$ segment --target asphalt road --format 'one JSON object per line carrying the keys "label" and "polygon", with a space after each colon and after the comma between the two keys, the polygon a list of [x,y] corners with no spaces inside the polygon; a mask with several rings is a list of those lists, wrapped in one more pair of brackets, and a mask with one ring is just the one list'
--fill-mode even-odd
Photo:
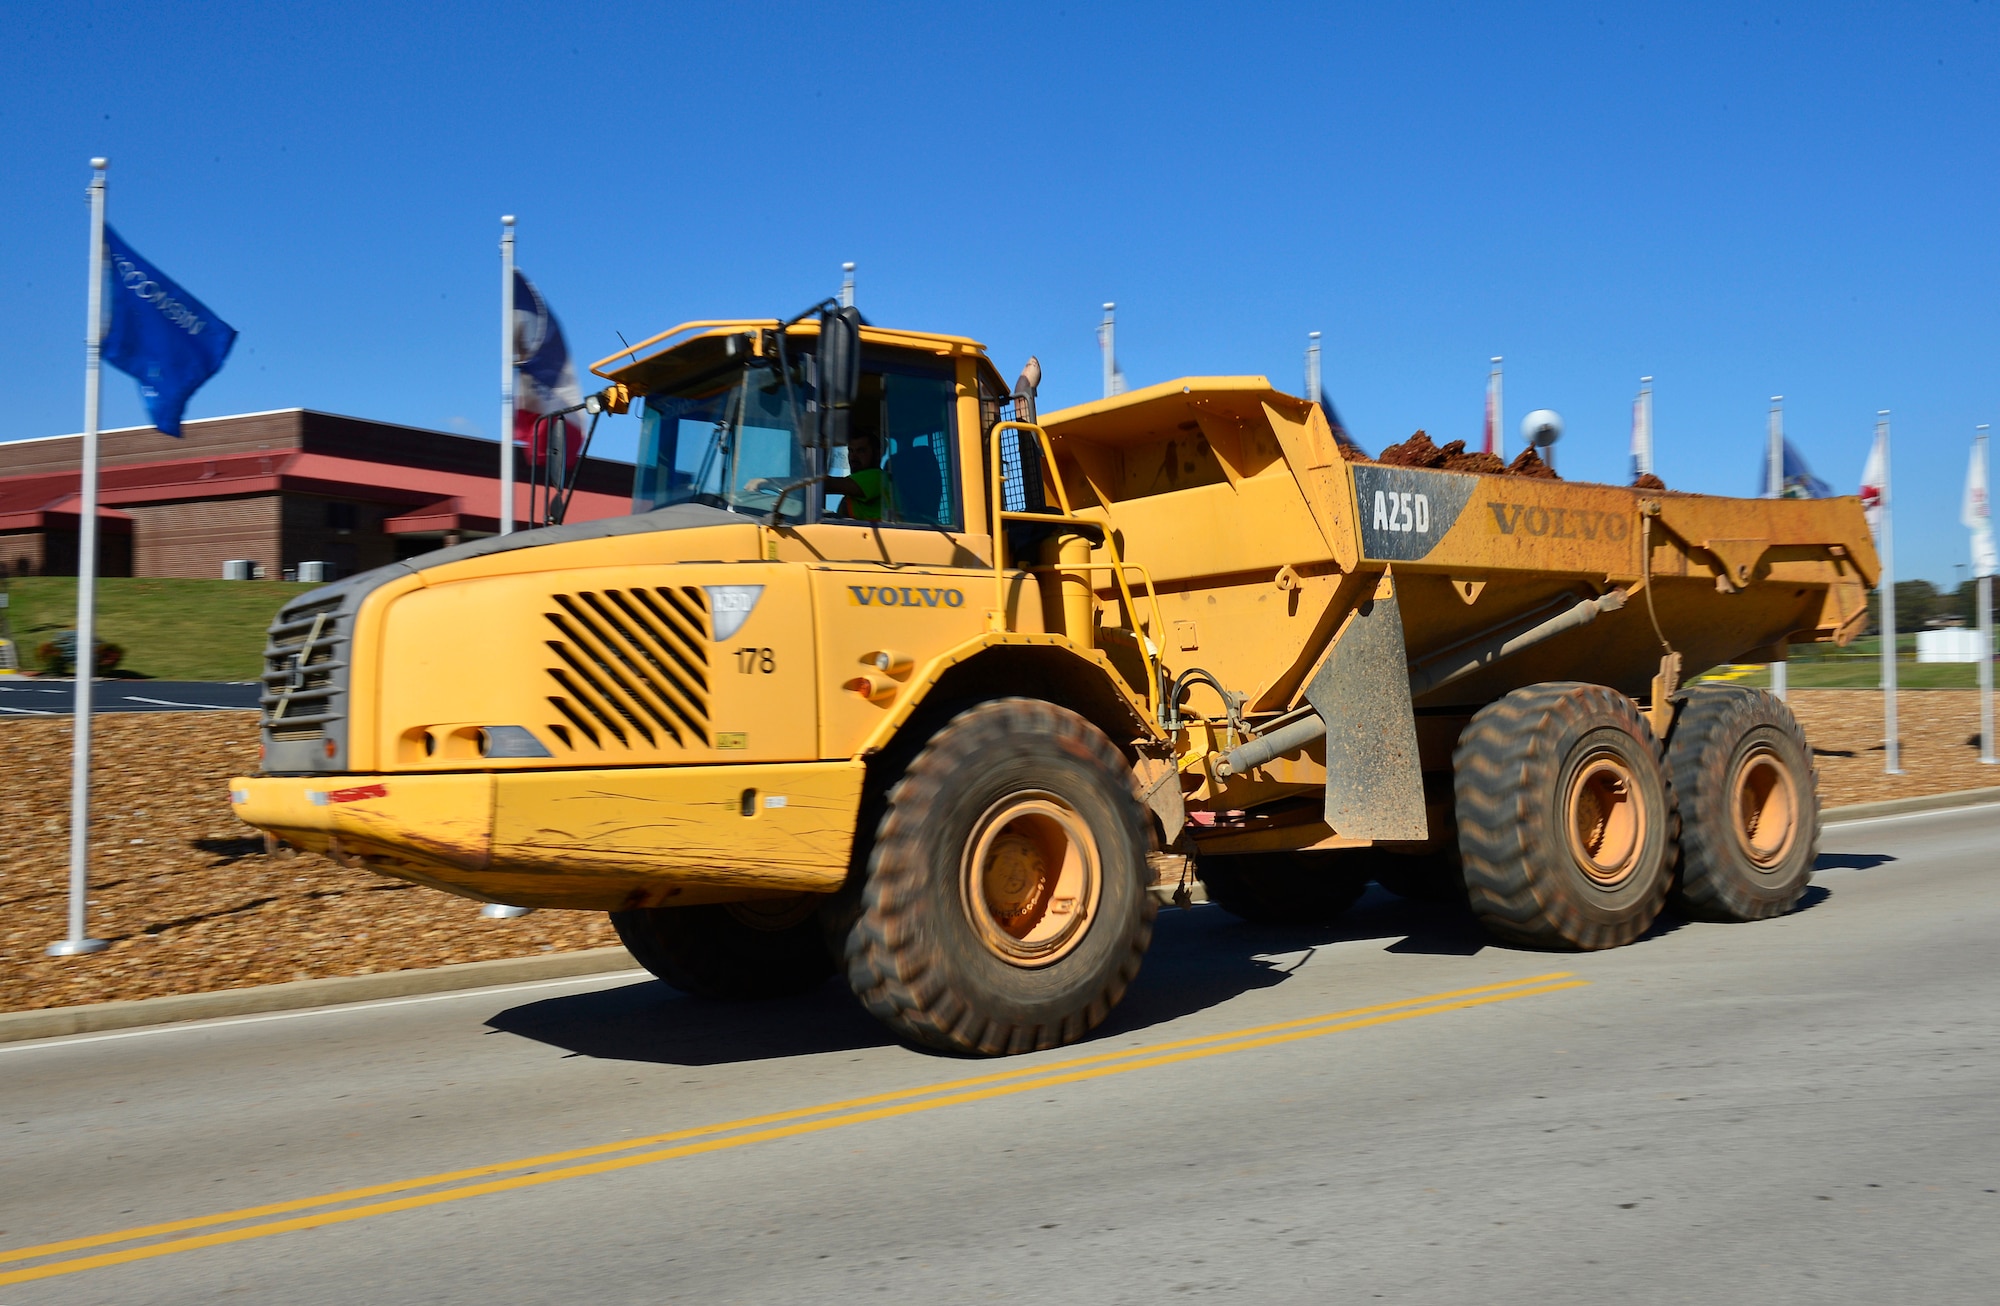
{"label": "asphalt road", "polygon": [[1763,925],[1672,925],[1625,949],[1579,957],[1496,947],[1456,917],[1371,894],[1340,929],[1306,933],[1248,928],[1209,908],[1166,914],[1144,975],[1109,1027],[1082,1047],[1005,1062],[954,1061],[897,1047],[834,985],[803,999],[729,1009],[688,1002],[652,983],[619,976],[0,1047],[0,1302],[593,1303],[856,1301],[1155,1302],[1204,1295],[1260,1302],[1360,1300],[1503,1303],[1992,1301],[2000,1267],[2000,807],[1836,826],[1804,909]]}
{"label": "asphalt road", "polygon": [[[257,682],[190,682],[116,679],[95,681],[92,694],[92,715],[114,712],[256,709],[261,688]],[[38,677],[0,676],[0,716],[73,715],[75,688],[72,680]]]}

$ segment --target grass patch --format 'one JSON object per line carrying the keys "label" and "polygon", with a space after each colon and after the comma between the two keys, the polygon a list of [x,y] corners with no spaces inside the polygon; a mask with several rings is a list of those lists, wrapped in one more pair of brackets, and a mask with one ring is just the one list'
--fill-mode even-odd
{"label": "grass patch", "polygon": [[[251,680],[260,674],[260,656],[269,623],[284,602],[317,586],[297,583],[194,579],[102,578],[97,587],[97,637],[125,649],[120,671],[166,680]],[[22,577],[3,582],[9,601],[7,615],[24,667],[36,666],[35,649],[60,631],[74,628],[77,584],[74,577]]]}
{"label": "grass patch", "polygon": [[[1873,658],[1789,662],[1786,682],[1791,689],[1837,688],[1878,689],[1880,684],[1880,663]],[[1918,663],[1912,658],[1898,658],[1897,679],[1899,689],[1969,689],[1977,687],[1977,664],[1968,663]],[[1760,665],[1750,668],[1721,667],[1701,678],[1759,688],[1769,688],[1770,680],[1768,668]],[[1737,669],[1744,674],[1730,674]]]}

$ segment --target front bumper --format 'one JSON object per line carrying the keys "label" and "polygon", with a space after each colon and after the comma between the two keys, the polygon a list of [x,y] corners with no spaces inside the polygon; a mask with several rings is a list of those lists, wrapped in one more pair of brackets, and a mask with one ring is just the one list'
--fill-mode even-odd
{"label": "front bumper", "polygon": [[237,817],[293,846],[324,853],[340,862],[482,900],[526,906],[606,910],[732,900],[837,889],[847,876],[865,768],[857,761],[484,773],[238,778],[230,786]]}

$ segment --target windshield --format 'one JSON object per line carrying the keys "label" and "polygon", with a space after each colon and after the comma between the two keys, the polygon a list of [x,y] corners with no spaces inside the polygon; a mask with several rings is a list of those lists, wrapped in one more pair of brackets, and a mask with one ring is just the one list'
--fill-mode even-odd
{"label": "windshield", "polygon": [[[641,513],[672,504],[693,502],[766,516],[775,504],[780,489],[811,474],[808,449],[800,445],[797,407],[804,407],[811,392],[800,369],[796,369],[790,392],[775,363],[765,360],[754,360],[684,394],[664,393],[647,396],[644,406],[632,511]],[[808,494],[797,490],[786,498],[783,520],[798,521],[804,518]]]}

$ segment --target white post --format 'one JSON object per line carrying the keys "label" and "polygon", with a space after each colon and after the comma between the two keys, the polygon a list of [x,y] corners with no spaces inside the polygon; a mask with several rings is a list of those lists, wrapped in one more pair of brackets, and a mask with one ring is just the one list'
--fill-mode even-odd
{"label": "white post", "polygon": [[1490,360],[1489,381],[1493,447],[1491,452],[1505,460],[1504,443],[1505,426],[1502,381],[1502,356],[1493,356]]}
{"label": "white post", "polygon": [[1640,380],[1640,391],[1638,397],[1638,420],[1640,428],[1635,450],[1636,460],[1633,480],[1654,472],[1652,376],[1643,376]]}
{"label": "white post", "polygon": [[1321,332],[1313,331],[1309,333],[1309,342],[1306,352],[1306,398],[1309,403],[1318,404],[1321,398],[1321,363],[1320,348]]}
{"label": "white post", "polygon": [[501,240],[502,270],[501,397],[499,534],[512,534],[515,524],[515,469],[514,424],[515,392],[514,215],[502,215],[503,232]]}
{"label": "white post", "polygon": [[[1768,430],[1768,456],[1770,465],[1767,477],[1767,497],[1782,498],[1784,491],[1782,407],[1783,396],[1772,396]],[[1787,663],[1781,659],[1769,663],[1772,694],[1780,700],[1786,699],[1788,694]]]}
{"label": "white post", "polygon": [[1115,344],[1114,340],[1115,326],[1115,303],[1106,301],[1103,305],[1104,317],[1099,329],[1099,337],[1102,357],[1103,395],[1107,399],[1115,394]]}
{"label": "white post", "polygon": [[853,307],[855,300],[855,282],[854,273],[856,264],[852,262],[844,262],[842,266],[843,278],[839,299],[840,306],[844,308]]}
{"label": "white post", "polygon": [[1895,577],[1893,547],[1893,495],[1890,461],[1888,410],[1880,410],[1878,414],[1877,435],[1884,454],[1882,474],[1879,551],[1882,561],[1881,590],[1882,680],[1885,697],[1885,771],[1889,774],[1901,774],[1897,695]]}
{"label": "white post", "polygon": [[[1980,717],[1981,763],[2000,764],[2000,755],[1996,755],[1993,686],[1992,573],[1986,567],[1990,564],[1992,553],[1990,547],[1983,550],[1975,548],[1974,563],[1981,571],[1977,581],[1977,613],[1980,657],[1978,675],[1980,698]],[[1977,429],[1977,462],[1982,474],[1980,480],[1988,496],[1984,508],[1989,531],[1991,518],[1990,471],[1987,458],[1988,447],[1987,424],[1980,424]]]}
{"label": "white post", "polygon": [[1993,689],[1993,669],[1994,647],[1992,617],[1992,578],[1990,574],[1979,577],[1977,587],[1977,613],[1980,636],[1980,655],[1979,669],[1981,762],[1985,764],[2000,763],[1995,747],[1995,719]]}
{"label": "white post", "polygon": [[86,936],[86,917],[88,884],[92,694],[95,667],[94,590],[97,567],[99,442],[104,231],[107,158],[92,158],[94,175],[88,191],[91,208],[87,308],[85,417],[80,464],[81,503],[79,508],[76,643],[74,658],[74,695],[69,904],[67,937],[48,946],[50,956],[74,956],[104,951],[109,942]]}

